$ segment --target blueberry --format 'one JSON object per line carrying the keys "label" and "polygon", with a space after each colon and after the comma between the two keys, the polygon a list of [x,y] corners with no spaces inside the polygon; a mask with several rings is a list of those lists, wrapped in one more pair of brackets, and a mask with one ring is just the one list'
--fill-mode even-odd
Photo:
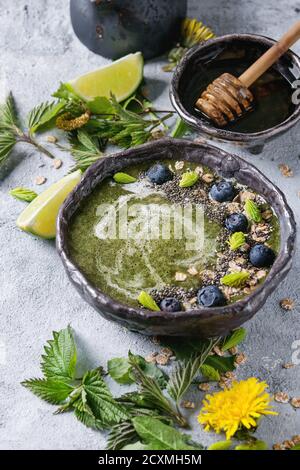
{"label": "blueberry", "polygon": [[147,177],[152,183],[160,185],[172,179],[173,178],[173,174],[167,166],[159,163],[156,164],[155,164],[147,171],[146,175]]}
{"label": "blueberry", "polygon": [[248,221],[245,215],[244,215],[240,213],[233,213],[226,218],[225,222],[225,226],[227,230],[233,233],[236,232],[246,232],[248,227]]}
{"label": "blueberry", "polygon": [[270,248],[263,244],[255,244],[251,249],[249,254],[249,258],[252,265],[256,267],[268,267],[272,265],[275,259],[275,255],[274,251]]}
{"label": "blueberry", "polygon": [[226,303],[225,298],[222,292],[217,286],[211,285],[209,286],[203,287],[203,288],[199,290],[197,296],[199,305],[206,307],[210,307],[221,306],[225,304]]}
{"label": "blueberry", "polygon": [[176,312],[181,310],[182,309],[181,304],[176,298],[168,297],[169,298],[165,298],[161,301],[160,306],[161,310],[171,312]]}
{"label": "blueberry", "polygon": [[210,191],[210,194],[211,198],[219,202],[232,201],[236,194],[235,190],[233,186],[230,182],[226,181],[222,181],[213,185]]}

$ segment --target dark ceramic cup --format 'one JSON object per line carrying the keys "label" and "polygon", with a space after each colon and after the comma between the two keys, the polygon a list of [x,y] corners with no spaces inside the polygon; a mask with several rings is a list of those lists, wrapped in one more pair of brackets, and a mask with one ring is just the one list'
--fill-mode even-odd
{"label": "dark ceramic cup", "polygon": [[[278,136],[284,133],[298,122],[300,118],[300,104],[296,104],[293,111],[286,120],[275,126],[261,132],[249,133],[234,132],[216,127],[213,123],[201,117],[200,112],[197,116],[192,113],[184,97],[184,91],[193,76],[201,70],[205,73],[207,65],[222,56],[231,56],[233,51],[242,50],[249,56],[253,62],[269,48],[273,45],[275,41],[264,36],[249,34],[231,34],[210,40],[191,49],[183,58],[177,67],[173,77],[170,94],[171,100],[173,105],[183,120],[197,131],[204,137],[214,140],[224,142],[229,142],[248,149],[254,153],[260,153],[265,143]],[[300,78],[300,58],[293,51],[289,51],[283,55],[273,67],[282,74],[291,85]]]}
{"label": "dark ceramic cup", "polygon": [[141,51],[146,60],[168,51],[179,38],[181,23],[186,16],[187,0],[77,0],[71,0],[70,5],[71,22],[75,33],[81,42],[92,51],[99,54],[112,59],[117,59],[127,54]]}
{"label": "dark ceramic cup", "polygon": [[[57,226],[57,249],[70,279],[82,297],[108,320],[115,321],[128,328],[149,335],[193,336],[208,337],[223,335],[247,321],[262,307],[272,292],[287,274],[291,266],[294,249],[296,232],[294,217],[281,191],[256,168],[239,157],[225,152],[212,146],[204,144],[197,144],[183,140],[170,139],[166,138],[124,151],[114,156],[101,159],[90,167],[79,184],[67,198],[60,211]],[[184,160],[208,166],[225,178],[234,178],[239,182],[252,188],[262,195],[274,209],[280,221],[281,244],[280,251],[265,281],[252,294],[237,302],[223,307],[205,308],[173,313],[163,311],[157,312],[126,306],[107,296],[88,280],[84,274],[71,259],[68,243],[68,230],[70,221],[83,202],[104,179],[129,166],[145,162],[151,162],[165,159]]]}

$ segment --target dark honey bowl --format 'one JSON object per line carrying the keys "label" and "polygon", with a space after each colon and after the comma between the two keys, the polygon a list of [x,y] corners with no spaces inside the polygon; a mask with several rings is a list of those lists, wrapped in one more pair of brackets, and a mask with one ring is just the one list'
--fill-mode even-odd
{"label": "dark honey bowl", "polygon": [[[278,78],[282,78],[284,83],[282,91],[279,87],[279,83],[273,83],[273,88],[277,86],[277,92],[273,90],[269,97],[265,98],[258,110],[240,119],[238,123],[224,128],[219,128],[194,109],[194,104],[201,93],[212,81],[226,71],[238,76],[269,48],[273,45],[275,41],[264,36],[248,34],[231,34],[208,41],[191,49],[183,58],[177,67],[173,77],[170,94],[172,104],[183,120],[205,138],[223,142],[229,142],[247,148],[254,153],[261,152],[265,143],[287,131],[300,120],[300,104],[293,103],[292,99],[295,83],[300,77],[300,58],[292,51],[286,52],[268,72]],[[249,120],[249,130],[245,129]],[[280,102],[282,106],[279,113]],[[279,115],[275,114],[277,108]]]}
{"label": "dark honey bowl", "polygon": [[[248,320],[262,307],[272,292],[287,274],[291,267],[295,243],[296,229],[293,215],[282,192],[255,167],[237,156],[230,154],[210,145],[166,138],[124,151],[114,156],[101,159],[89,168],[79,184],[67,198],[60,211],[57,224],[57,249],[70,280],[84,299],[108,320],[115,321],[131,330],[148,335],[192,336],[209,337],[225,335]],[[224,178],[233,178],[238,182],[250,187],[265,198],[275,211],[280,223],[280,235],[281,239],[279,253],[265,281],[250,295],[236,302],[223,307],[200,308],[187,311],[172,313],[164,311],[155,312],[139,308],[135,308],[124,305],[105,294],[90,282],[72,259],[68,240],[69,225],[74,215],[82,206],[85,200],[102,181],[125,168],[144,162],[154,163],[154,161],[169,160],[182,160],[202,164],[210,168]]]}

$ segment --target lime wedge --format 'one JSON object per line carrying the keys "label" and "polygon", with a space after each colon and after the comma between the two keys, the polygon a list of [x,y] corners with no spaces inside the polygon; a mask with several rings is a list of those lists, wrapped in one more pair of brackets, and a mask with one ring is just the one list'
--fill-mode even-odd
{"label": "lime wedge", "polygon": [[30,203],[20,215],[17,220],[17,226],[21,229],[44,238],[55,238],[56,234],[56,220],[60,207],[67,196],[79,182],[81,178],[81,171],[79,170],[64,177],[60,180],[49,187]]}
{"label": "lime wedge", "polygon": [[111,94],[115,95],[118,102],[122,101],[129,97],[138,87],[143,77],[143,55],[138,51],[137,53],[128,55],[110,64],[92,72],[83,75],[70,81],[67,85],[71,86],[75,93],[85,100],[89,101],[101,96],[109,98]]}

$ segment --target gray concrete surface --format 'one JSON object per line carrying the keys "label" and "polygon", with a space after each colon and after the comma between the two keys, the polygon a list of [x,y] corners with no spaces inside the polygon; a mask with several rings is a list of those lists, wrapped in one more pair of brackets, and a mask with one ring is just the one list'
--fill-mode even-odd
{"label": "gray concrete surface", "polygon": [[[107,359],[117,355],[126,355],[129,348],[136,353],[146,354],[155,348],[149,339],[132,333],[104,320],[80,298],[68,281],[52,242],[44,241],[23,233],[15,227],[15,220],[25,205],[7,195],[9,189],[21,185],[34,188],[34,178],[38,175],[47,176],[47,186],[66,173],[71,160],[67,154],[62,155],[64,166],[56,171],[46,158],[24,147],[18,147],[1,173],[0,194],[0,316],[0,449],[104,449],[105,435],[87,429],[70,414],[53,416],[53,407],[47,405],[20,386],[21,379],[39,375],[39,360],[43,345],[53,330],[64,328],[69,322],[74,327],[80,350],[81,361],[90,367],[106,363]],[[58,83],[106,63],[105,59],[91,53],[80,44],[73,34],[69,23],[68,0],[15,0],[11,2],[0,0],[0,65],[1,95],[11,88],[23,115],[36,104],[47,99],[56,88]],[[297,357],[297,343],[300,339],[299,285],[300,257],[298,250],[292,272],[253,320],[247,324],[248,337],[242,347],[248,357],[248,362],[238,370],[238,378],[256,376],[267,381],[272,392],[284,390],[293,396],[300,396],[300,382],[299,365],[292,369],[284,370],[281,365]],[[255,32],[278,38],[300,14],[300,0],[227,0],[190,0],[189,14],[201,19],[219,34],[235,32]],[[299,205],[300,178],[299,157],[299,126],[266,148],[263,154],[255,157],[244,153],[245,158],[249,159],[270,177],[285,193],[299,223],[300,216]],[[300,412],[287,405],[275,405],[280,416],[263,419],[258,435],[267,440],[270,445],[300,432]],[[145,74],[157,105],[168,106],[168,86],[170,75],[161,73],[162,60],[146,63]],[[206,444],[215,441],[215,435],[204,433],[196,422],[196,413],[192,413],[193,437]],[[296,301],[296,308],[291,312],[284,312],[279,306],[279,299],[290,297]],[[283,178],[278,168],[278,163],[286,163],[295,171],[291,179]],[[196,391],[194,397],[198,410],[202,394]],[[300,43],[293,48],[300,54]],[[119,394],[119,388],[112,383],[113,389]]]}

